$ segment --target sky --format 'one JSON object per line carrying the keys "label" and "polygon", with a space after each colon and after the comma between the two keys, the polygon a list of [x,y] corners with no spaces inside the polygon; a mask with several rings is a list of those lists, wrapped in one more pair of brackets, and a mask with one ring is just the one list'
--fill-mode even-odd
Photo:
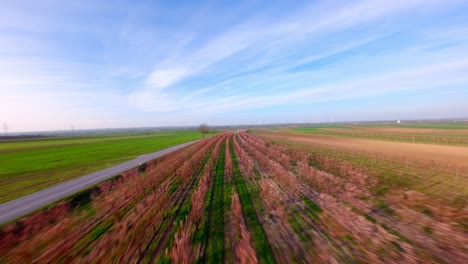
{"label": "sky", "polygon": [[0,0],[0,124],[6,124],[9,131],[59,130],[101,128],[196,125],[203,123],[222,125],[309,122],[322,122],[448,118],[468,118],[468,1],[448,0],[302,1],[53,1],[12,1]]}

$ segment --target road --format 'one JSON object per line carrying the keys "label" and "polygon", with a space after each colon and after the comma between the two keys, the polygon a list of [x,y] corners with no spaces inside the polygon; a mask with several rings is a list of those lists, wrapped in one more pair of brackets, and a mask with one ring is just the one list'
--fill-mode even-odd
{"label": "road", "polygon": [[198,141],[198,140],[167,148],[153,153],[142,155],[132,160],[95,172],[37,192],[31,194],[23,197],[0,204],[0,225],[22,216],[66,197],[96,184],[100,182],[115,176],[130,169],[138,166],[141,164],[157,158],[184,147],[192,144]]}

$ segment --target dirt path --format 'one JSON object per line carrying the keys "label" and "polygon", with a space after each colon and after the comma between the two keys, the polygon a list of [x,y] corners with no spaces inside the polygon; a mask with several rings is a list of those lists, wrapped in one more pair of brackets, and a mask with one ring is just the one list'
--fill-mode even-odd
{"label": "dirt path", "polygon": [[450,146],[424,144],[420,144],[397,142],[391,142],[372,140],[340,137],[319,135],[309,135],[283,132],[281,133],[266,133],[262,135],[272,138],[278,138],[291,140],[299,142],[305,142],[321,146],[337,148],[348,150],[366,151],[384,153],[389,155],[404,156],[417,159],[432,160],[439,162],[451,164],[464,167],[468,167],[468,147]]}

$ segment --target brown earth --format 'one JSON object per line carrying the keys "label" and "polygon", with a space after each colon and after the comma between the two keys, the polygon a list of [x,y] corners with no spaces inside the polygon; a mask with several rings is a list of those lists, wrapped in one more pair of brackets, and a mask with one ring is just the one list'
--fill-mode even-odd
{"label": "brown earth", "polygon": [[305,142],[327,147],[339,148],[349,150],[366,151],[370,152],[383,153],[394,156],[405,156],[414,159],[432,160],[436,162],[446,163],[468,168],[468,147],[424,144],[420,144],[397,142],[391,142],[363,139],[359,139],[331,136],[293,133],[289,132],[280,132],[278,133],[264,133],[267,137],[286,139],[301,142]]}
{"label": "brown earth", "polygon": [[468,138],[468,129],[444,129],[422,128],[410,128],[390,127],[371,127],[367,128],[361,128],[357,130],[372,132],[387,133],[416,133],[414,134],[422,133],[430,135],[433,134],[445,134],[449,135],[454,134],[466,135]]}

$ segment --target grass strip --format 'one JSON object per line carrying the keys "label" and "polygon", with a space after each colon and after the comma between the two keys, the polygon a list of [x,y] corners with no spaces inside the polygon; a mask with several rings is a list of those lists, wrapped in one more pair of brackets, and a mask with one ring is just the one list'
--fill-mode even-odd
{"label": "grass strip", "polygon": [[226,143],[222,143],[219,151],[220,151],[214,170],[214,175],[212,183],[206,197],[207,204],[205,207],[205,216],[207,220],[202,225],[201,231],[196,233],[194,240],[197,241],[203,241],[205,245],[205,249],[202,257],[196,262],[203,263],[223,263],[224,261],[225,236],[224,227],[224,194],[223,196],[224,188],[224,174],[225,152]]}
{"label": "grass strip", "polygon": [[234,150],[232,140],[229,145],[233,165],[234,175],[233,184],[234,182],[241,203],[244,220],[246,223],[246,225],[251,233],[254,244],[258,257],[260,263],[276,263],[273,253],[270,246],[265,232],[258,218],[252,199],[260,199],[257,193],[249,193],[249,192],[240,172],[237,159]]}

